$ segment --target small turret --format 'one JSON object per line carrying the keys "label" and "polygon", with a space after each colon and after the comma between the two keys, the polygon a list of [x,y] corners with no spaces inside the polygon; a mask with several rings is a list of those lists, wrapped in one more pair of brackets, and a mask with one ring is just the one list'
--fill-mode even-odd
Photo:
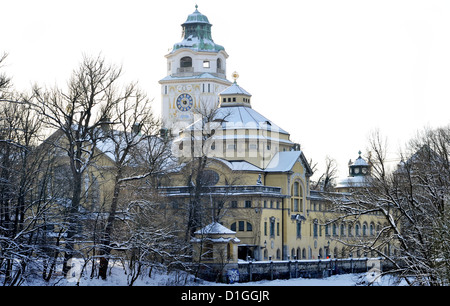
{"label": "small turret", "polygon": [[355,161],[354,163],[349,162],[349,176],[353,177],[358,176],[364,176],[370,174],[370,166],[361,156],[361,151],[358,152],[359,156]]}

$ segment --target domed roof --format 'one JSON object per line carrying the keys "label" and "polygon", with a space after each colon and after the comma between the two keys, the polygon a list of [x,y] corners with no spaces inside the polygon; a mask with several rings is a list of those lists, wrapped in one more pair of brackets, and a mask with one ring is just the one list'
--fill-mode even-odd
{"label": "domed roof", "polygon": [[355,161],[354,163],[348,165],[351,167],[354,166],[367,166],[368,168],[369,164],[361,157],[362,152],[360,151],[358,152],[359,156]]}
{"label": "domed roof", "polygon": [[209,22],[208,18],[204,15],[199,12],[196,4],[196,9],[193,13],[189,15],[186,21],[182,24],[183,32],[183,40],[179,43],[174,44],[172,52],[173,52],[179,49],[186,48],[196,51],[204,51],[215,52],[224,51],[224,47],[215,43],[212,38],[211,31],[212,26]]}
{"label": "domed roof", "polygon": [[193,23],[201,23],[210,24],[208,19],[207,16],[204,15],[198,11],[198,5],[195,6],[196,10],[193,13],[189,15],[186,21],[183,25]]}

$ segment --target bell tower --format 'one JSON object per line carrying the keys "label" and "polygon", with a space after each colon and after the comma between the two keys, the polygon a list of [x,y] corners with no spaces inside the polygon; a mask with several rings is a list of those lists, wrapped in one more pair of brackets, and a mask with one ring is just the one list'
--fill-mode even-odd
{"label": "bell tower", "polygon": [[161,107],[163,124],[165,128],[170,129],[175,133],[193,122],[195,113],[219,106],[218,94],[228,87],[232,83],[226,79],[226,62],[228,55],[223,46],[217,44],[212,40],[211,29],[212,25],[206,16],[200,13],[196,4],[195,10],[182,25],[182,41],[174,45],[170,53],[165,56],[167,60],[167,76],[159,81],[161,85],[162,103]]}

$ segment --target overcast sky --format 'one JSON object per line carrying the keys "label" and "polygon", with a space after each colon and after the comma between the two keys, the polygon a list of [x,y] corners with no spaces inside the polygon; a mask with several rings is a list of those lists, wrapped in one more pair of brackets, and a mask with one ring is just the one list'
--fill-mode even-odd
{"label": "overcast sky", "polygon": [[166,75],[166,55],[173,44],[181,41],[181,25],[198,4],[199,11],[207,16],[212,24],[212,35],[215,42],[223,46],[230,56],[227,62],[227,78],[231,80],[231,73],[236,70],[240,76],[237,83],[252,94],[252,107],[291,133],[291,140],[300,143],[307,158],[319,162],[319,171],[323,171],[323,161],[327,155],[337,160],[341,176],[346,176],[347,162],[356,158],[359,150],[366,152],[368,133],[377,128],[388,137],[391,153],[396,153],[410,137],[425,126],[434,127],[450,124],[450,0],[399,1],[289,0],[268,1],[238,0],[169,0],[159,1],[129,0],[125,1],[107,0],[4,0],[1,5],[1,21],[3,28],[0,40],[0,51],[9,53],[4,69],[12,78],[18,90],[27,90],[33,82],[49,86],[56,84],[64,86],[72,71],[80,62],[83,54],[96,55],[101,52],[108,61],[124,66],[124,81],[137,80],[154,102],[155,112],[160,112],[161,91],[158,81]]}

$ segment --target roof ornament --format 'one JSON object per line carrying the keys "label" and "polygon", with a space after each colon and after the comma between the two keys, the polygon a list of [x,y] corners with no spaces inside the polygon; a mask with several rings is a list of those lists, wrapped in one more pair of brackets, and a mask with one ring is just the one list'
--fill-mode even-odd
{"label": "roof ornament", "polygon": [[239,75],[236,71],[232,73],[232,77],[234,80],[235,85],[237,82],[238,77],[239,79]]}

